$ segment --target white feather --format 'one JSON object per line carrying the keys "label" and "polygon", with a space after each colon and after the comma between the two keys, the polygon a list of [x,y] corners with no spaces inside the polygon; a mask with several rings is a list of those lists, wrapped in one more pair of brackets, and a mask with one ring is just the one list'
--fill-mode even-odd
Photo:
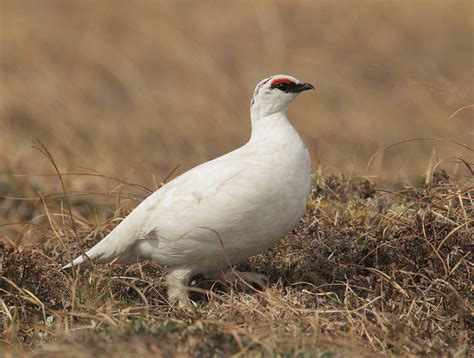
{"label": "white feather", "polygon": [[[149,259],[173,268],[187,269],[194,273],[203,273],[226,266],[228,262],[236,263],[271,246],[290,231],[297,223],[304,213],[311,183],[310,174],[310,162],[308,152],[298,134],[286,118],[286,108],[296,95],[275,90],[268,90],[269,82],[256,88],[251,110],[252,134],[248,143],[234,151],[192,169],[171,181],[151,195],[133,210],[111,233],[85,254],[92,262],[103,263],[112,261],[127,262]],[[87,258],[80,256],[71,263],[77,265],[86,262]],[[295,81],[299,81],[289,76],[285,76]]]}

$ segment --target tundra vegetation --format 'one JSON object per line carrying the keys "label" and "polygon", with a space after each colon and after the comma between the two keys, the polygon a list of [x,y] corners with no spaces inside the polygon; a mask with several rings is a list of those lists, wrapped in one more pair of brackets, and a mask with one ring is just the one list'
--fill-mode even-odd
{"label": "tundra vegetation", "polygon": [[[61,271],[61,266],[105,236],[126,214],[126,198],[141,199],[124,185],[115,194],[118,205],[102,208],[73,195],[67,199],[44,195],[35,200],[11,201],[2,198],[1,210],[22,213],[17,219],[23,224],[0,242],[0,283],[2,318],[2,349],[9,354],[21,349],[32,352],[33,356],[68,353],[72,356],[103,354],[149,354],[206,356],[236,354],[255,354],[265,356],[336,356],[347,355],[370,356],[382,353],[405,356],[418,355],[467,355],[472,343],[472,243],[473,193],[472,186],[449,179],[445,172],[435,172],[431,184],[392,191],[378,189],[369,181],[351,181],[333,176],[322,178],[316,176],[307,213],[299,226],[275,247],[240,264],[237,268],[266,274],[270,279],[269,288],[262,290],[245,284],[207,281],[202,277],[196,277],[191,288],[194,305],[184,309],[170,306],[166,301],[164,268],[152,263],[137,263],[130,266],[113,265],[96,266],[71,272]],[[110,217],[104,221],[97,219],[97,211],[109,211]],[[17,188],[21,192],[34,194],[38,188]],[[69,216],[69,208],[83,215]]]}

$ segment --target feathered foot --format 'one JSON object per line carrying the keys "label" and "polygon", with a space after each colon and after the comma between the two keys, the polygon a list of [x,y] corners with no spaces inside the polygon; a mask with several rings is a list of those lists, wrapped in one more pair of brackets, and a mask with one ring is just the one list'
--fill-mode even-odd
{"label": "feathered foot", "polygon": [[233,271],[229,271],[224,274],[224,279],[232,283],[239,282],[237,281],[242,280],[249,284],[254,284],[258,285],[262,289],[267,287],[269,283],[269,278],[265,275],[256,273],[248,272]]}
{"label": "feathered foot", "polygon": [[182,308],[186,307],[190,304],[189,293],[188,289],[189,283],[193,273],[192,270],[186,269],[178,268],[176,269],[170,269],[169,273],[166,278],[168,289],[168,300],[171,305],[176,304]]}
{"label": "feathered foot", "polygon": [[225,281],[232,283],[235,283],[241,280],[245,281],[248,284],[255,284],[262,288],[266,288],[269,283],[269,279],[266,275],[249,272],[231,271],[224,272],[222,269],[217,272],[208,273],[204,276],[209,279]]}

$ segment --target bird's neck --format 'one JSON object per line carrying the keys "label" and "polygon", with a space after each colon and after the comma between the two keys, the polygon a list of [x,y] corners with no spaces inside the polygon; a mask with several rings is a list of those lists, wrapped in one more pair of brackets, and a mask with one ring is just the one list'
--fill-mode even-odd
{"label": "bird's neck", "polygon": [[249,143],[276,142],[284,142],[294,136],[299,137],[296,131],[288,120],[285,112],[278,112],[265,116],[251,116],[252,124],[252,128],[251,137]]}

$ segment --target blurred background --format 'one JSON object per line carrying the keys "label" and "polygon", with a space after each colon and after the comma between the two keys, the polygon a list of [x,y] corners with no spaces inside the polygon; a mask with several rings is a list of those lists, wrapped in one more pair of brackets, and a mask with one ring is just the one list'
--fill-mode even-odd
{"label": "blurred background", "polygon": [[[289,111],[289,117],[309,147],[314,169],[326,174],[365,175],[369,158],[380,148],[409,138],[436,137],[446,141],[420,140],[391,147],[375,158],[368,173],[375,181],[402,182],[421,176],[431,163],[453,157],[472,161],[472,153],[451,141],[473,146],[473,1],[157,1],[145,0],[123,1],[44,1],[0,0],[0,171],[4,179],[12,173],[34,175],[54,172],[50,163],[30,144],[37,138],[49,149],[62,172],[84,172],[88,168],[110,176],[124,177],[130,173],[131,180],[151,186],[162,180],[180,163],[175,175],[244,144],[250,135],[249,104],[253,89],[261,79],[273,74],[285,73],[315,84],[318,89],[299,97]],[[104,183],[96,178],[67,178],[68,186],[77,189],[103,187]],[[451,175],[467,173],[463,165],[446,162],[442,165]],[[48,181],[42,177],[30,176],[29,181]]]}

